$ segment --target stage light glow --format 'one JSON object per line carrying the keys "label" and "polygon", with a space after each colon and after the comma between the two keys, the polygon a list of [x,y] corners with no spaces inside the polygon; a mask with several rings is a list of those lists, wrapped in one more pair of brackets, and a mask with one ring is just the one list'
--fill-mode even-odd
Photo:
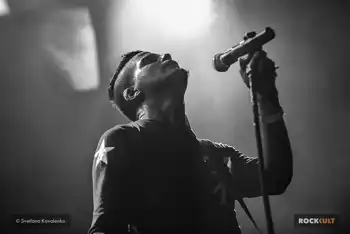
{"label": "stage light glow", "polygon": [[6,0],[0,0],[0,16],[3,15],[9,14],[10,12],[10,10]]}
{"label": "stage light glow", "polygon": [[137,22],[140,27],[152,28],[155,32],[160,33],[164,36],[169,37],[180,37],[188,39],[199,36],[209,30],[211,24],[214,18],[214,15],[212,11],[212,7],[213,1],[211,0],[134,0],[130,0],[125,3],[129,6],[128,15],[132,14],[132,20]]}
{"label": "stage light glow", "polygon": [[76,91],[87,91],[97,89],[99,85],[99,69],[95,36],[95,33],[90,21],[90,16],[87,10],[82,8],[83,9],[64,10],[56,12],[52,19],[52,21],[48,23],[44,29],[46,41],[46,48],[49,52],[57,65],[67,74],[66,79]]}

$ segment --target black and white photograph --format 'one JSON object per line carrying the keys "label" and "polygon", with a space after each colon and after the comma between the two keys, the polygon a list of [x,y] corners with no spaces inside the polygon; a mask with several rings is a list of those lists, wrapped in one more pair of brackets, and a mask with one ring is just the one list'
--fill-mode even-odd
{"label": "black and white photograph", "polygon": [[1,151],[2,160],[1,181],[1,233],[14,234],[329,234],[349,233],[350,207],[350,70],[350,2],[342,0],[0,0]]}

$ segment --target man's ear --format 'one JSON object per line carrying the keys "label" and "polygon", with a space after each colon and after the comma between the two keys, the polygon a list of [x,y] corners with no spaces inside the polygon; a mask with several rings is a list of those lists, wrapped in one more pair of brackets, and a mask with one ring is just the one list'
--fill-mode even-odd
{"label": "man's ear", "polygon": [[123,96],[126,101],[134,100],[141,92],[133,87],[132,87],[125,89],[123,92]]}

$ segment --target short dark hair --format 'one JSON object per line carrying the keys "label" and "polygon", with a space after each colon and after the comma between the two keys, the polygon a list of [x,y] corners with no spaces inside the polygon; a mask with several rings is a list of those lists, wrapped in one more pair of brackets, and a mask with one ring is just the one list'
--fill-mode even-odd
{"label": "short dark hair", "polygon": [[122,70],[131,59],[143,51],[139,50],[135,50],[127,53],[121,56],[122,59],[118,66],[114,75],[111,79],[109,83],[108,92],[109,101],[115,106],[119,109],[119,111],[132,121],[137,121],[137,115],[136,111],[140,104],[140,100],[131,101],[127,102],[123,97],[123,93],[124,89],[129,88],[132,84],[128,75],[123,74]]}

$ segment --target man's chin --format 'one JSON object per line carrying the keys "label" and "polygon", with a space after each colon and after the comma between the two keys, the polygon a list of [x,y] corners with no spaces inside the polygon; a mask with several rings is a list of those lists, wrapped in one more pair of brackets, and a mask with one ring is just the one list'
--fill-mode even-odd
{"label": "man's chin", "polygon": [[166,83],[172,87],[173,88],[179,87],[182,86],[186,89],[187,88],[188,78],[188,71],[184,69],[180,68],[179,68],[175,70],[166,78]]}
{"label": "man's chin", "polygon": [[174,74],[178,77],[176,78],[184,79],[186,82],[187,84],[189,74],[188,70],[186,70],[182,68],[178,68],[175,73],[177,74]]}
{"label": "man's chin", "polygon": [[183,77],[185,84],[185,89],[187,89],[188,80],[189,76],[189,71],[182,68],[178,69],[181,70],[178,72],[180,72],[182,77]]}

